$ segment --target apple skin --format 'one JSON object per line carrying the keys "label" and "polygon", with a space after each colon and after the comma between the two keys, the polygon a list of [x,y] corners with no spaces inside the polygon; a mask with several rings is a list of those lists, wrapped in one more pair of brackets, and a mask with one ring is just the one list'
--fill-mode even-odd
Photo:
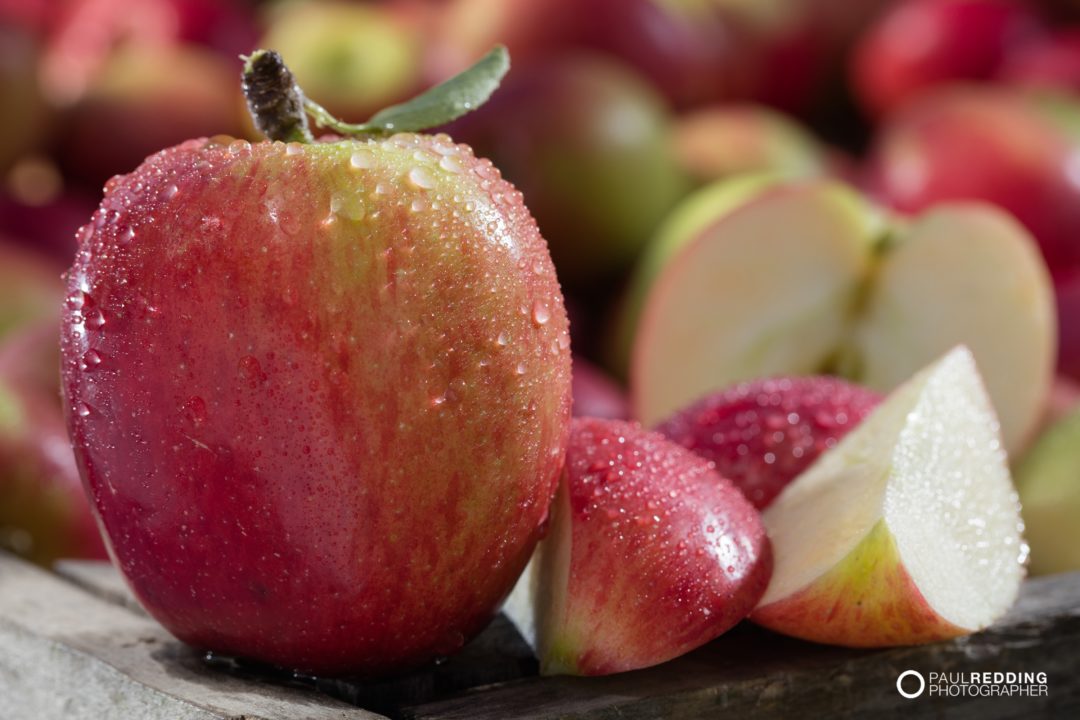
{"label": "apple skin", "polygon": [[902,212],[913,213],[947,200],[982,200],[996,204],[1013,214],[1035,237],[1052,272],[1080,265],[1080,186],[1071,179],[1068,160],[1077,149],[1080,107],[1067,98],[1034,97],[998,88],[958,87],[934,92],[895,116],[877,138],[869,165],[868,188],[877,197]]}
{"label": "apple skin", "polygon": [[995,75],[1012,49],[1039,36],[1043,29],[1037,14],[1027,3],[1010,0],[906,0],[896,4],[874,23],[857,44],[853,57],[852,80],[855,92],[864,108],[873,116],[886,117],[929,89],[949,82],[988,80]]}
{"label": "apple skin", "polygon": [[612,60],[588,54],[568,54],[511,74],[485,107],[463,118],[453,132],[492,160],[521,191],[548,242],[561,281],[566,285],[591,287],[598,282],[615,277],[634,261],[656,225],[680,198],[689,185],[677,165],[670,142],[671,118],[663,101],[642,78]]}
{"label": "apple skin", "polygon": [[881,396],[870,390],[837,378],[821,376],[770,378],[740,383],[702,398],[657,426],[657,431],[712,463],[719,474],[734,483],[758,510],[766,509],[780,492],[818,457],[859,424],[880,402]]}
{"label": "apple skin", "polygon": [[59,365],[56,321],[49,319],[27,325],[5,336],[0,346],[0,546],[46,567],[61,558],[105,559],[105,550],[78,473],[66,430],[58,393]]}
{"label": "apple skin", "polygon": [[609,419],[625,420],[629,418],[629,406],[625,391],[620,387],[616,381],[606,375],[602,370],[580,356],[574,356],[573,361],[572,393],[573,397],[573,415],[577,417],[591,417]]}
{"label": "apple skin", "polygon": [[[565,583],[565,597],[548,622],[547,642],[539,643],[543,674],[602,675],[650,666],[678,656],[717,637],[745,617],[764,592],[772,571],[771,548],[758,514],[735,488],[713,471],[706,461],[634,423],[579,417],[573,421],[563,479],[553,513],[553,528],[540,557],[548,573],[539,580],[552,593],[550,583]],[[554,540],[569,544],[565,575],[557,576],[551,562],[560,549],[547,547]]]}
{"label": "apple skin", "polygon": [[114,175],[128,171],[154,152],[192,137],[239,133],[240,127],[240,109],[233,93],[237,71],[232,63],[215,53],[193,46],[164,45],[160,46],[132,45],[118,50],[111,55],[87,92],[67,114],[61,161],[67,171],[89,184],[101,184]]}
{"label": "apple skin", "polygon": [[965,635],[971,632],[944,620],[930,607],[903,566],[893,538],[882,520],[843,560],[809,585],[789,597],[755,609],[750,617],[754,622],[777,632],[815,642],[853,647],[879,647],[927,643]]}
{"label": "apple skin", "polygon": [[455,652],[489,621],[521,572],[542,530],[563,460],[571,410],[569,336],[561,292],[542,238],[517,193],[493,167],[447,137],[400,134],[381,141],[303,145],[219,139],[191,141],[153,156],[136,171],[111,183],[69,274],[62,334],[63,388],[75,456],[121,571],[146,609],[180,639],[196,647],[322,675],[385,675]]}

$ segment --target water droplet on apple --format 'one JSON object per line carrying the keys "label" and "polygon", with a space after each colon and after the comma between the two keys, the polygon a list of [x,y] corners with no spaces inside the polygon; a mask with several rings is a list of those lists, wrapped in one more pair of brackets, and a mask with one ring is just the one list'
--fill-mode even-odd
{"label": "water droplet on apple", "polygon": [[425,189],[430,189],[435,187],[435,180],[431,174],[427,169],[419,167],[414,167],[408,173],[408,178],[411,184],[418,188]]}
{"label": "water droplet on apple", "polygon": [[82,357],[80,366],[82,370],[87,371],[95,369],[102,363],[102,357],[97,351],[90,349],[85,352]]}
{"label": "water droplet on apple", "polygon": [[163,198],[166,200],[170,200],[176,196],[179,192],[179,188],[175,184],[171,184],[167,186],[163,192]]}
{"label": "water droplet on apple", "polygon": [[497,336],[496,340],[496,344],[500,346],[504,347],[508,345],[510,340],[508,336],[504,331]]}
{"label": "water droplet on apple", "polygon": [[462,172],[462,167],[459,161],[451,155],[444,155],[439,162],[439,166],[448,172],[456,174]]}
{"label": "water droplet on apple", "polygon": [[357,169],[367,169],[374,166],[375,158],[371,150],[363,149],[352,153],[350,160],[351,167]]}
{"label": "water droplet on apple", "polygon": [[78,416],[84,418],[89,416],[92,411],[89,405],[83,402],[78,404],[77,408],[77,412]]}
{"label": "water droplet on apple", "polygon": [[537,326],[542,326],[548,322],[550,318],[550,312],[546,305],[542,304],[540,301],[536,301],[533,306],[532,317]]}
{"label": "water droplet on apple", "polygon": [[106,323],[106,319],[103,313],[100,309],[95,309],[85,314],[85,325],[92,329],[100,329],[104,327]]}

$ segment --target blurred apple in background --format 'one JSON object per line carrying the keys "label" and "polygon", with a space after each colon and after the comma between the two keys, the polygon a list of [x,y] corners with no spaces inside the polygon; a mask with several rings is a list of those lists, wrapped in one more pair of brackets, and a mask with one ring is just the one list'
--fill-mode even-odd
{"label": "blurred apple in background", "polygon": [[590,44],[626,61],[645,75],[679,107],[690,107],[718,100],[755,99],[787,109],[804,108],[813,98],[813,91],[821,84],[826,39],[807,10],[807,3],[788,0],[675,0],[587,0],[578,5],[587,19]]}
{"label": "blurred apple in background", "polygon": [[35,154],[24,156],[10,169],[0,189],[0,231],[7,234],[10,241],[51,257],[65,267],[71,262],[76,245],[75,234],[79,227],[84,224],[96,206],[96,200],[90,192],[64,178],[50,157]]}
{"label": "blurred apple in background", "polygon": [[238,63],[196,46],[172,45],[153,47],[146,45],[125,45],[111,54],[92,85],[67,115],[61,158],[68,172],[91,184],[99,184],[116,174],[130,172],[151,154],[189,138],[240,133],[240,111],[235,98],[238,74]]}
{"label": "blurred apple in background", "polygon": [[58,320],[51,319],[26,326],[14,334],[6,336],[0,346],[0,548],[10,550],[42,565],[67,557],[105,558],[105,551],[78,473],[63,417],[59,396],[59,377]]}
{"label": "blurred apple in background", "polygon": [[629,267],[659,221],[682,195],[688,184],[677,165],[670,139],[671,117],[662,99],[643,79],[620,64],[600,56],[579,54],[562,56],[512,73],[486,106],[466,117],[450,131],[456,138],[472,145],[479,155],[489,157],[520,190],[548,242],[561,282],[570,285],[583,285],[611,279]]}
{"label": "blurred apple in background", "polygon": [[[423,53],[425,42],[420,27],[411,22],[408,7],[397,13],[393,6],[353,3],[336,0],[320,0],[316,2],[285,2],[270,6],[266,18],[268,29],[258,44],[279,52],[308,97],[323,105],[333,114],[347,121],[361,122],[378,110],[413,95],[423,84]],[[235,88],[237,84],[234,78],[229,87]]]}
{"label": "blurred apple in background", "polygon": [[50,112],[42,96],[36,77],[36,65],[40,49],[37,41],[28,33],[16,27],[0,24],[0,109],[0,168],[0,175],[4,174],[21,157],[34,151],[44,139],[50,119]]}
{"label": "blurred apple in background", "polygon": [[997,88],[971,86],[942,89],[926,96],[891,119],[877,139],[870,161],[869,187],[880,199],[903,212],[915,212],[946,200],[977,199],[994,203],[1014,214],[1035,236],[1053,273],[1080,265],[1080,103],[1066,96],[1030,95]]}
{"label": "blurred apple in background", "polygon": [[51,7],[48,16],[48,46],[40,74],[45,93],[56,104],[66,106],[76,102],[91,88],[116,48],[122,45],[140,45],[154,48],[176,44],[196,44],[222,52],[231,59],[238,53],[250,51],[256,38],[256,28],[251,3],[244,0],[57,0]]}
{"label": "blurred apple in background", "polygon": [[625,391],[615,380],[607,375],[599,368],[583,358],[575,355],[573,359],[572,379],[573,413],[574,417],[590,417],[606,419],[624,420],[629,418],[629,406]]}
{"label": "blurred apple in background", "polygon": [[[1060,372],[1080,382],[1080,266],[1059,275],[1055,283],[1058,312],[1059,334],[1059,356],[1058,367]],[[1074,240],[1080,244],[1080,236]]]}
{"label": "blurred apple in background", "polygon": [[839,163],[824,144],[794,119],[767,107],[750,104],[714,105],[682,115],[675,123],[674,144],[679,164],[696,182],[704,183],[747,172],[771,172],[794,177],[820,175],[830,173]]}
{"label": "blurred apple in background", "polygon": [[471,65],[497,44],[505,44],[509,50],[515,67],[521,67],[536,61],[542,62],[555,53],[579,42],[582,31],[581,0],[447,0],[434,21],[434,29],[426,55],[427,73],[431,81],[441,81]]}
{"label": "blurred apple in background", "polygon": [[853,54],[852,80],[855,92],[866,111],[875,116],[887,116],[934,86],[951,82],[990,79],[999,69],[1010,50],[1038,36],[1045,29],[1031,4],[1018,0],[906,0],[895,5],[878,19],[860,40]]}
{"label": "blurred apple in background", "polygon": [[1051,88],[1075,92],[1080,91],[1080,32],[1073,30],[1058,33],[1020,47],[1007,57],[997,76],[1002,83],[1041,88]]}
{"label": "blurred apple in background", "polygon": [[58,322],[62,297],[62,285],[60,279],[62,267],[51,264],[39,256],[16,246],[14,242],[0,235],[0,341],[13,330],[20,326],[43,320]]}

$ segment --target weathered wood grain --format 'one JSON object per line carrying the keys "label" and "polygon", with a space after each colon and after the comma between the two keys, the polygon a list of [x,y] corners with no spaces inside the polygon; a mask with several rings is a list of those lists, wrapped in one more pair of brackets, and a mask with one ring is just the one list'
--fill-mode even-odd
{"label": "weathered wood grain", "polygon": [[249,682],[208,668],[195,652],[183,646],[152,620],[91,595],[50,574],[0,552],[0,717],[4,720],[46,720],[52,718],[99,720],[113,718],[216,720],[224,718],[244,718],[248,720],[360,720],[377,716],[314,692],[267,683]]}
{"label": "weathered wood grain", "polygon": [[[449,720],[459,718],[552,718],[841,717],[884,716],[1000,718],[1080,717],[1080,573],[1028,581],[1015,609],[992,629],[971,637],[927,646],[876,651],[857,651],[798,642],[746,625],[684,657],[656,668],[604,678],[538,678],[531,653],[511,624],[502,616],[455,658],[405,677],[376,683],[308,678],[221,658],[210,660],[182,646],[148,619],[128,609],[135,601],[110,566],[70,562],[58,568],[77,588],[34,570],[37,590],[19,590],[25,598],[40,592],[41,576],[82,598],[110,607],[126,619],[111,642],[102,637],[97,614],[69,622],[66,633],[43,633],[40,626],[28,628],[35,638],[51,637],[63,659],[74,648],[86,663],[106,666],[167,697],[162,703],[184,702],[185,715],[169,705],[170,713],[146,717],[223,718],[219,693],[233,694],[232,710],[248,702],[251,717],[282,717],[250,701],[272,697],[292,702],[298,697],[315,707],[296,711],[287,717],[374,717],[344,704],[358,705],[390,717]],[[928,697],[906,700],[894,689],[898,674],[908,668],[928,672],[1020,671],[1048,673],[1048,698]],[[156,684],[116,660],[134,636],[137,648],[145,638],[153,638],[154,651],[140,650],[142,662],[154,662],[167,677]],[[6,596],[12,583],[4,578],[5,565],[0,565],[0,643],[9,641],[12,605]],[[0,718],[20,720],[31,715],[5,714],[4,696],[10,653],[0,649]],[[85,707],[76,684],[59,689],[53,680],[52,702]],[[38,595],[38,605],[53,604],[50,596]],[[172,683],[173,673],[189,681],[181,686]],[[152,692],[143,703],[152,707]]]}
{"label": "weathered wood grain", "polygon": [[[655,668],[603,678],[540,678],[471,691],[434,703],[402,709],[403,717],[446,720],[461,718],[611,718],[730,717],[735,718],[895,716],[993,718],[1080,717],[1080,573],[1031,580],[1025,584],[1021,598],[1009,615],[989,630],[970,637],[918,647],[862,651],[816,645],[781,637],[747,624],[687,656]],[[924,673],[995,671],[1047,672],[1049,691],[1048,698],[936,697],[903,698],[896,690],[897,675],[910,668]]]}

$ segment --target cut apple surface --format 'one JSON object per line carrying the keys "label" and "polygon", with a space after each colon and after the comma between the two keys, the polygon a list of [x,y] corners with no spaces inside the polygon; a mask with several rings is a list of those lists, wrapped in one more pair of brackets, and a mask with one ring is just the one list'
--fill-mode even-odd
{"label": "cut apple surface", "polygon": [[1056,349],[1056,320],[1051,280],[1034,242],[1018,223],[1002,211],[985,204],[949,204],[930,211],[918,218],[900,237],[883,262],[869,290],[855,336],[856,378],[871,388],[888,392],[916,370],[957,344],[965,344],[975,356],[999,415],[1006,448],[1013,452],[1025,447],[1040,420],[1053,378]]}
{"label": "cut apple surface", "polygon": [[763,516],[774,550],[775,570],[768,589],[751,618],[765,627],[803,639],[858,648],[923,643],[974,632],[991,624],[1012,605],[1023,577],[1027,547],[1022,538],[1019,506],[1000,439],[998,422],[969,350],[957,348],[898,388],[879,408],[784,490]]}
{"label": "cut apple surface", "polygon": [[869,273],[878,224],[874,215],[852,190],[836,182],[784,185],[767,190],[708,225],[698,224],[690,228],[692,236],[668,261],[652,283],[636,330],[631,367],[632,404],[637,418],[649,426],[710,391],[743,379],[782,374],[813,374],[828,363],[849,332],[863,278]]}
{"label": "cut apple surface", "polygon": [[504,609],[537,651],[543,674],[600,675],[646,667],[674,658],[713,639],[745,617],[761,597],[771,572],[771,553],[758,513],[728,481],[720,477],[706,461],[636,424],[583,417],[573,421],[563,476],[553,505],[550,529]]}
{"label": "cut apple surface", "polygon": [[698,207],[696,223],[685,225],[678,245],[661,236],[655,241],[668,252],[650,251],[660,257],[628,298],[639,297],[642,309],[633,331],[630,389],[634,416],[649,425],[702,396],[740,381],[776,375],[837,374],[881,392],[890,391],[917,370],[958,343],[968,345],[978,361],[1001,421],[1006,449],[1014,453],[1025,447],[1038,423],[1048,395],[1055,359],[1056,323],[1051,278],[1030,235],[1005,213],[987,204],[962,203],[942,205],[911,221],[889,220],[870,203],[837,181],[779,182],[734,206],[719,205],[713,223],[704,222],[708,207]]}

